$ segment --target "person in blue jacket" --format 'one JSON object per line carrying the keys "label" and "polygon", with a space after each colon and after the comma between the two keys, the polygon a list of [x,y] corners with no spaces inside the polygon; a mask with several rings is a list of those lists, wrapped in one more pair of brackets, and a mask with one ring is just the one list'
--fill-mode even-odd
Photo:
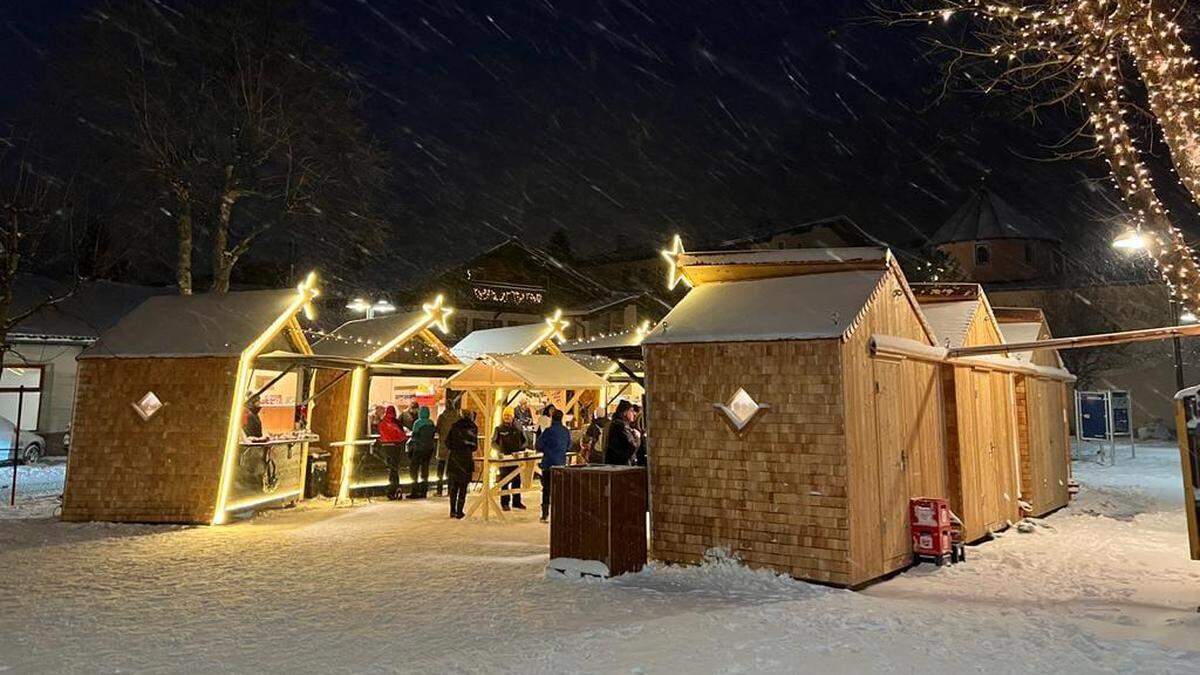
{"label": "person in blue jacket", "polygon": [[567,454],[571,444],[571,438],[569,430],[563,425],[563,412],[555,408],[551,414],[551,424],[539,436],[536,443],[536,449],[543,454],[540,462],[542,491],[541,522],[548,522],[550,507],[551,475],[555,467],[566,466]]}

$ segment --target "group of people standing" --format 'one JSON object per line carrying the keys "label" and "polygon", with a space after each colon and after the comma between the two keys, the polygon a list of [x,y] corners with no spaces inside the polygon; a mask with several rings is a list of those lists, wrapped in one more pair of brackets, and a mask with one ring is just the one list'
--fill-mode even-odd
{"label": "group of people standing", "polygon": [[[403,497],[399,484],[400,470],[407,456],[411,487],[408,499],[427,498],[429,485],[429,466],[434,457],[436,448],[436,428],[431,419],[431,409],[414,401],[403,413],[397,413],[395,406],[387,406],[378,417],[377,430],[380,445],[384,452],[389,475],[388,498],[395,500]],[[437,488],[440,496],[444,462],[439,461]]]}
{"label": "group of people standing", "polygon": [[[414,402],[401,414],[388,405],[378,417],[379,443],[384,448],[389,472],[388,499],[400,499],[399,473],[403,458],[407,454],[411,483],[410,499],[428,497],[430,462],[436,459],[437,496],[441,496],[443,481],[448,489],[450,517],[463,519],[467,491],[474,472],[474,462],[479,450],[479,434],[475,411],[460,408],[458,399],[452,397],[436,423],[432,422],[429,408]],[[515,410],[505,410],[489,442],[501,457],[512,456],[533,446],[541,455],[541,522],[547,522],[550,515],[551,477],[555,468],[566,466],[573,442],[564,420],[564,412],[550,404],[539,415],[536,438],[531,444],[526,432],[534,419],[526,401],[522,401]],[[646,441],[640,407],[627,400],[621,400],[610,420],[599,415],[591,421],[580,440],[580,454],[585,462],[618,465],[646,465]],[[506,510],[526,508],[519,493],[501,496],[501,509]],[[522,482],[518,474],[509,484],[510,489],[519,490]]]}

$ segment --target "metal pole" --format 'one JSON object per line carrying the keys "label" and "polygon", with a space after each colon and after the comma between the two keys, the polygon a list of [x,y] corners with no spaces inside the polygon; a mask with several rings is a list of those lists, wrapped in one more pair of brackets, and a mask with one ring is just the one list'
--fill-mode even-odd
{"label": "metal pole", "polygon": [[[1172,338],[1176,383],[1176,392],[1185,388],[1185,382],[1180,337],[1176,336]],[[1172,325],[1179,326],[1179,305],[1172,297],[1170,304],[1172,315]]]}
{"label": "metal pole", "polygon": [[17,470],[19,457],[20,439],[20,429],[22,421],[24,387],[23,385],[18,388],[18,403],[17,418],[14,428],[14,436],[13,445],[11,450],[12,468],[12,482],[10,494],[10,506],[15,506],[15,501],[18,471]]}
{"label": "metal pole", "polygon": [[1111,389],[1104,392],[1105,398],[1107,434],[1110,447],[1110,464],[1115,466],[1116,462],[1116,452],[1115,433],[1113,416],[1112,395]]}

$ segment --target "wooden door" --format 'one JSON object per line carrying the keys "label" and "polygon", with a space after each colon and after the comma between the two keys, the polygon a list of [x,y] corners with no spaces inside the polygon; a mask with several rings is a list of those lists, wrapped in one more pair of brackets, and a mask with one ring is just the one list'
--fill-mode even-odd
{"label": "wooden door", "polygon": [[1019,509],[1017,504],[1018,496],[1016,490],[1018,467],[1018,457],[1015,442],[1014,392],[1011,374],[994,371],[990,375],[994,405],[993,416],[993,447],[995,491],[997,509],[995,517],[997,525],[1002,525],[1009,520],[1014,520],[1018,517]]}
{"label": "wooden door", "polygon": [[911,554],[907,513],[908,485],[906,471],[909,451],[904,447],[904,405],[900,362],[875,358],[874,364],[876,397],[875,414],[877,445],[879,457],[879,492],[882,556],[886,569],[894,569],[897,563]]}
{"label": "wooden door", "polygon": [[991,390],[989,372],[974,370],[971,374],[975,396],[974,410],[976,438],[973,472],[968,483],[973,493],[975,524],[983,530],[991,523],[997,510],[994,470],[995,455],[993,427],[994,411],[994,398]]}

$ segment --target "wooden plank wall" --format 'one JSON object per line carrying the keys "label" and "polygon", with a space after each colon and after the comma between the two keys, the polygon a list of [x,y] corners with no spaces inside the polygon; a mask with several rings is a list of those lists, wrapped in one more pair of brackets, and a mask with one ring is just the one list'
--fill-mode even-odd
{"label": "wooden plank wall", "polygon": [[[850,479],[850,520],[853,569],[851,584],[859,584],[904,567],[911,559],[911,548],[898,534],[907,532],[907,498],[921,496],[946,496],[946,460],[938,372],[935,365],[906,360],[900,361],[898,377],[893,380],[888,368],[870,356],[869,339],[872,334],[894,335],[930,344],[897,274],[888,273],[865,313],[843,346],[847,462]],[[893,416],[898,416],[899,426],[888,423]]]}
{"label": "wooden plank wall", "polygon": [[552,470],[550,557],[602,561],[613,576],[641,570],[647,559],[645,510],[647,495],[645,469],[634,467],[571,467]]}
{"label": "wooden plank wall", "polygon": [[959,366],[945,366],[943,377],[951,378],[944,388],[948,398],[953,391],[954,403],[946,408],[946,418],[953,419],[952,432],[955,438],[948,443],[950,496],[951,507],[964,523],[965,536],[969,542],[983,538],[990,529],[1002,528],[1020,517],[1018,498],[1014,418],[1015,412],[1010,373]]}
{"label": "wooden plank wall", "polygon": [[336,496],[340,487],[343,455],[342,449],[331,447],[331,443],[344,441],[349,408],[352,374],[329,370],[319,370],[316,376],[313,394],[329,386],[314,402],[310,414],[310,430],[318,436],[320,440],[315,446],[323,452],[329,452],[328,469],[328,496]]}
{"label": "wooden plank wall", "polygon": [[1024,431],[1020,444],[1022,455],[1022,498],[1031,505],[1031,515],[1042,516],[1068,504],[1069,460],[1069,449],[1064,431],[1063,382],[1020,375],[1018,379],[1027,400],[1025,410],[1021,411]]}
{"label": "wooden plank wall", "polygon": [[[62,510],[63,521],[90,521],[208,523],[213,519],[237,367],[237,358],[158,358],[126,359],[108,358],[80,360],[71,445]],[[165,405],[148,420],[142,420],[132,405],[152,390]]]}
{"label": "wooden plank wall", "polygon": [[[667,562],[699,563],[709,548],[726,547],[751,567],[770,568],[799,578],[841,585],[852,584],[863,575],[851,567],[840,353],[841,344],[836,340],[810,341],[645,345],[649,427],[654,449],[651,463],[652,555]],[[740,386],[758,402],[772,406],[739,436],[713,404],[726,403]]]}
{"label": "wooden plank wall", "polygon": [[[1016,390],[1012,375],[1004,372],[945,364],[942,368],[942,386],[948,460],[948,492],[952,510],[963,520],[966,539],[972,542],[985,536],[989,529],[999,529],[1020,518],[1018,481],[1019,461]],[[981,299],[966,333],[964,346],[997,344],[1003,341],[997,325]]]}

